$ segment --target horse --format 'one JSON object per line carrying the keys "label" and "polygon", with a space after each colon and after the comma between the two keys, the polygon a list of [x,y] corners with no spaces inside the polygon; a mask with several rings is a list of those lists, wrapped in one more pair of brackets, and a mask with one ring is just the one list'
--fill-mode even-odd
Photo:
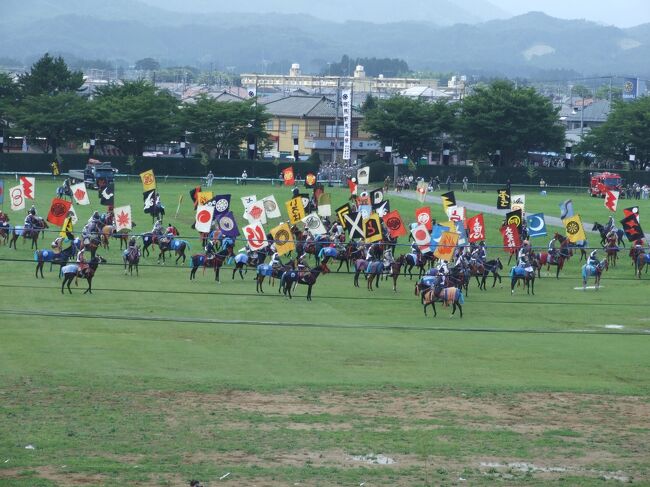
{"label": "horse", "polygon": [[483,266],[484,267],[483,276],[479,288],[480,289],[486,290],[486,281],[490,274],[494,276],[492,288],[494,288],[498,279],[499,283],[502,284],[502,279],[499,270],[503,270],[503,265],[499,257],[496,259],[485,262]]}
{"label": "horse", "polygon": [[455,314],[457,308],[459,310],[461,319],[463,316],[462,306],[464,303],[464,297],[462,291],[455,287],[436,287],[428,289],[422,293],[422,303],[425,316],[427,316],[427,307],[430,305],[433,309],[435,318],[437,315],[435,304],[436,301],[440,301],[446,306],[453,305],[452,318]]}
{"label": "horse", "polygon": [[303,272],[296,270],[285,271],[281,278],[280,285],[284,295],[292,299],[291,288],[297,284],[302,284],[308,286],[307,295],[306,297],[308,301],[312,301],[312,289],[318,277],[323,270],[320,266],[305,272]]}
{"label": "horse", "polygon": [[595,289],[598,290],[599,288],[603,270],[607,271],[609,266],[607,258],[602,260],[596,265],[592,265],[588,263],[582,266],[582,272],[583,290],[586,290],[586,288],[588,277],[593,276],[595,277]]}
{"label": "horse", "polygon": [[139,276],[139,271],[138,266],[141,254],[139,247],[135,247],[129,247],[123,252],[124,272],[126,276],[127,272],[127,264],[128,266],[128,271],[132,277],[132,271],[134,267],[136,271],[136,276]]}
{"label": "horse", "polygon": [[162,221],[164,218],[165,214],[165,210],[164,206],[160,205],[153,205],[149,210],[150,215],[151,213],[152,219],[152,223],[159,219]]}
{"label": "horse", "polygon": [[[257,266],[256,273],[257,271],[256,280],[256,292],[260,293],[264,293],[263,288],[263,283],[266,277],[268,277],[273,280],[277,279],[281,280],[284,273],[294,269],[294,262],[290,260],[290,263],[276,268],[269,264],[261,264]],[[278,293],[281,293],[281,286],[279,286]]]}
{"label": "horse", "polygon": [[92,281],[95,273],[100,263],[106,263],[106,259],[98,255],[91,259],[88,265],[88,267],[83,270],[79,270],[79,266],[76,264],[62,266],[61,271],[63,278],[61,289],[62,294],[64,294],[64,288],[67,284],[68,291],[72,295],[70,287],[72,280],[76,278],[75,283],[77,285],[78,278],[86,279],[88,283],[88,287],[84,293],[84,294],[88,293],[92,294]]}
{"label": "horse", "polygon": [[410,253],[405,255],[404,270],[404,275],[409,274],[410,280],[413,278],[412,269],[417,266],[418,270],[418,278],[421,278],[425,273],[425,267],[426,263],[430,261],[433,262],[434,257],[430,253],[424,254],[420,254]]}
{"label": "horse", "polygon": [[9,248],[13,247],[17,251],[16,243],[19,237],[23,236],[23,245],[26,239],[30,239],[32,243],[30,249],[38,249],[38,241],[40,233],[49,227],[46,221],[42,217],[37,217],[32,227],[27,229],[23,226],[16,226],[12,228]]}
{"label": "horse", "polygon": [[141,235],[143,243],[142,251],[142,255],[148,257],[150,253],[149,251],[149,247],[153,247],[157,243],[159,236],[152,233],[145,233]]}
{"label": "horse", "polygon": [[397,293],[396,285],[398,277],[401,275],[401,269],[404,264],[405,260],[405,255],[402,254],[394,261],[390,263],[388,267],[389,273],[387,277],[391,277],[393,281],[393,291]]}
{"label": "horse", "polygon": [[375,282],[375,287],[379,288],[379,281],[384,271],[384,263],[380,260],[378,261],[372,261],[368,262],[366,269],[366,273],[367,287],[369,291],[373,291],[373,279]]}
{"label": "horse", "polygon": [[518,280],[523,280],[525,286],[527,290],[527,294],[531,294],[534,295],[535,267],[531,266],[528,268],[526,268],[519,266],[512,267],[510,272],[511,284],[511,294],[514,294],[514,288]]}
{"label": "horse", "polygon": [[109,250],[109,242],[110,238],[115,234],[115,227],[111,225],[102,225],[99,236],[100,238],[100,243],[105,250]]}
{"label": "horse", "polygon": [[617,256],[620,249],[617,244],[617,237],[614,235],[607,239],[606,247],[605,248],[607,261],[609,266],[616,267]]}
{"label": "horse", "polygon": [[70,259],[75,255],[76,247],[74,244],[66,249],[57,252],[54,250],[47,249],[41,250],[36,250],[34,253],[34,259],[37,263],[35,273],[37,279],[40,271],[41,278],[44,278],[43,273],[44,262],[50,262],[50,272],[54,263],[58,264],[62,266],[66,265]]}
{"label": "horse", "polygon": [[[593,226],[592,231],[598,231],[600,235],[601,239],[601,246],[605,247],[605,245],[609,231],[606,227],[596,221]],[[624,236],[625,238],[625,232],[621,229],[616,229],[615,231],[617,239],[617,244],[625,247]]]}
{"label": "horse", "polygon": [[159,265],[162,258],[163,266],[166,262],[165,257],[166,252],[174,252],[176,256],[175,265],[181,258],[184,265],[186,259],[185,250],[190,248],[190,244],[185,240],[173,238],[166,236],[159,239],[158,244],[160,252],[158,259]]}
{"label": "horse", "polygon": [[644,267],[646,267],[646,274],[650,265],[650,253],[641,252],[637,256],[635,263],[635,276],[638,276],[639,279],[641,279],[641,272]]}
{"label": "horse", "polygon": [[72,191],[70,187],[71,186],[69,186],[62,185],[57,187],[56,192],[57,197],[61,199],[64,199],[68,198],[71,202],[73,198],[73,196]]}
{"label": "horse", "polygon": [[563,267],[565,262],[571,257],[571,250],[569,246],[570,241],[567,238],[556,233],[555,237],[560,243],[560,247],[558,250],[556,255],[552,258],[548,252],[539,254],[536,257],[537,262],[539,262],[539,266],[537,267],[538,277],[541,277],[541,268],[546,264],[548,273],[550,270],[550,266],[553,265],[557,266],[556,273],[556,278],[559,279],[559,274]]}

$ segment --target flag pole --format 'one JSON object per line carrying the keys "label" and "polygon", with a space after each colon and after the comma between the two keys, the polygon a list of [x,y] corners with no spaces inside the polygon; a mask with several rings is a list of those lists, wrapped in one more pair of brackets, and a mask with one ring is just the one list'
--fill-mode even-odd
{"label": "flag pole", "polygon": [[174,219],[176,221],[180,208],[183,198],[183,194],[180,194],[178,203],[177,208]]}

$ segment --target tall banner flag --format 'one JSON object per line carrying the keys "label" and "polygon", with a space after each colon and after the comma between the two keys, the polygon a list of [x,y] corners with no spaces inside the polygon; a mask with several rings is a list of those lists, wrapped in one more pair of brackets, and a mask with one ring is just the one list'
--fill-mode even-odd
{"label": "tall banner flag", "polygon": [[114,182],[109,182],[100,193],[100,204],[104,206],[114,206]]}
{"label": "tall banner flag", "polygon": [[25,198],[23,192],[22,186],[20,184],[9,189],[9,194],[11,209],[13,211],[19,211],[25,209]]}
{"label": "tall banner flag", "polygon": [[417,197],[418,201],[423,202],[425,201],[428,188],[428,183],[425,181],[419,181],[416,189]]}
{"label": "tall banner flag", "polygon": [[504,251],[514,254],[521,245],[520,236],[517,227],[513,224],[502,226],[501,231],[503,237]]}
{"label": "tall banner flag", "polygon": [[0,205],[4,203],[4,180],[1,180],[0,178]]}
{"label": "tall banner flag", "polygon": [[270,195],[262,199],[262,201],[266,215],[267,219],[280,218],[281,216],[281,212],[274,195]]}
{"label": "tall banner flag", "polygon": [[[195,210],[198,204],[197,199],[197,194],[200,193],[202,189],[201,186],[197,186],[189,191],[190,196],[191,198],[194,203]],[[150,192],[146,191],[142,193],[145,194]]]}
{"label": "tall banner flag", "polygon": [[348,231],[350,239],[363,239],[365,235],[363,228],[363,218],[361,213],[357,212],[352,212],[344,215],[345,226]]}
{"label": "tall banner flag", "polygon": [[346,204],[336,209],[336,211],[337,217],[342,226],[346,227],[346,221],[344,217],[351,212],[351,208],[349,204],[346,203]]}
{"label": "tall banner flag", "polygon": [[362,215],[364,219],[369,217],[372,212],[372,206],[370,205],[360,205],[359,207],[358,205],[358,210]]}
{"label": "tall banner flag", "polygon": [[612,212],[616,212],[618,200],[619,198],[620,192],[618,191],[607,190],[605,194],[604,202],[607,209]]}
{"label": "tall banner flag", "polygon": [[384,200],[385,195],[384,194],[383,188],[379,188],[369,192],[369,195],[371,203],[374,207],[377,205],[381,204]]}
{"label": "tall banner flag", "polygon": [[208,202],[212,200],[213,196],[213,195],[212,191],[201,191],[196,194],[198,205],[203,206],[208,204]]}
{"label": "tall banner flag", "polygon": [[430,244],[431,246],[431,236],[425,225],[418,225],[410,231],[416,244],[422,253],[427,253],[431,251]]}
{"label": "tall banner flag", "polygon": [[405,236],[407,234],[407,230],[399,213],[396,209],[387,214],[382,218],[389,232],[391,238],[397,238],[401,236]]}
{"label": "tall banner flag", "polygon": [[224,214],[230,210],[231,200],[231,194],[226,194],[222,195],[217,195],[213,197],[210,203],[215,208],[214,213],[216,215],[220,215]]}
{"label": "tall banner flag", "polygon": [[291,231],[290,226],[286,223],[282,223],[271,230],[271,234],[274,241],[274,244],[279,255],[281,256],[290,252],[295,249],[295,243]]}
{"label": "tall banner flag", "polygon": [[118,207],[114,209],[115,220],[116,226],[116,231],[119,232],[122,230],[132,230],[132,216],[131,205],[126,206]]}
{"label": "tall banner flag", "polygon": [[620,221],[627,237],[630,242],[634,242],[640,240],[644,238],[644,234],[636,217],[633,213]]}
{"label": "tall banner flag", "polygon": [[153,170],[149,170],[139,174],[143,185],[143,192],[150,191],[148,190],[156,189],[156,181],[155,176]]}
{"label": "tall banner flag", "polygon": [[295,180],[294,171],[292,166],[285,168],[282,172],[283,179],[285,187],[286,186],[292,186],[295,184]]}
{"label": "tall banner flag", "polygon": [[244,218],[250,223],[258,222],[263,225],[267,223],[266,214],[264,206],[264,202],[261,200],[253,203],[249,205],[246,209],[244,213]]}
{"label": "tall banner flag", "polygon": [[372,243],[376,242],[381,241],[383,237],[381,224],[379,216],[377,214],[373,214],[368,218],[363,220],[363,227],[365,238],[365,243]]}
{"label": "tall banner flag", "polygon": [[254,251],[257,251],[268,246],[268,243],[264,229],[260,223],[253,223],[255,224],[248,225],[243,228],[243,233],[247,241],[249,248]]}
{"label": "tall banner flag", "polygon": [[521,232],[522,228],[523,221],[522,210],[518,209],[507,213],[505,217],[506,222],[507,226],[512,224],[516,226],[519,232]]}
{"label": "tall banner flag", "polygon": [[623,209],[624,217],[627,217],[633,215],[637,220],[640,224],[639,211],[639,206],[636,206],[632,207]]}
{"label": "tall banner flag", "polygon": [[542,213],[526,216],[528,234],[530,238],[534,237],[545,236],[548,234],[547,233],[544,214]]}
{"label": "tall banner flag", "polygon": [[300,221],[305,217],[305,210],[302,201],[302,197],[295,197],[285,203],[285,204],[289,218],[291,224],[295,224]]}
{"label": "tall banner flag", "polygon": [[332,215],[331,196],[329,193],[324,193],[319,196],[318,202],[318,212],[319,216],[324,217],[329,217]]}
{"label": "tall banner flag", "polygon": [[581,241],[583,241],[587,239],[581,219],[579,214],[574,215],[574,216],[566,218],[562,220],[565,227],[566,233],[568,238],[571,243],[575,243]]}
{"label": "tall banner flag", "polygon": [[449,261],[453,259],[454,252],[459,240],[459,234],[454,232],[443,232],[438,243],[434,254],[438,259],[443,260]]}
{"label": "tall banner flag", "polygon": [[497,198],[496,209],[511,209],[511,196],[510,191],[506,188],[497,190]]}
{"label": "tall banner flag", "polygon": [[450,221],[464,221],[466,218],[466,207],[454,206],[449,207],[445,210]]}
{"label": "tall banner flag", "polygon": [[321,220],[317,214],[311,213],[303,218],[301,221],[305,224],[305,228],[314,236],[325,235],[327,231]]}
{"label": "tall banner flag", "polygon": [[80,183],[70,186],[71,191],[76,203],[80,205],[89,205],[90,203],[87,190],[84,182],[80,182]]}
{"label": "tall banner flag", "polygon": [[511,209],[514,210],[521,210],[522,217],[524,214],[525,216],[525,194],[521,194],[517,195],[512,195],[511,200]]}
{"label": "tall banner flag", "polygon": [[[68,234],[73,232],[73,220],[71,216],[66,216],[63,223],[61,227],[61,231],[59,232],[59,236],[64,237],[66,237]],[[68,211],[72,211],[72,208]]]}
{"label": "tall banner flag", "polygon": [[214,211],[214,207],[210,205],[198,205],[197,208],[195,218],[195,228],[198,232],[205,233],[209,233],[211,229]]}
{"label": "tall banner flag", "polygon": [[384,200],[383,202],[377,205],[373,205],[372,208],[374,212],[375,212],[382,218],[387,214],[390,212],[390,201],[388,200]]}
{"label": "tall banner flag", "polygon": [[482,213],[471,218],[466,221],[466,225],[468,236],[469,242],[472,243],[483,241],[486,239],[485,231],[485,227],[483,215]]}
{"label": "tall banner flag", "polygon": [[36,199],[35,198],[35,178],[31,177],[27,177],[21,176],[19,179],[23,192],[24,198],[32,200]]}
{"label": "tall banner flag", "polygon": [[62,226],[64,222],[72,203],[69,201],[57,198],[53,198],[50,209],[46,220],[56,226]]}
{"label": "tall banner flag", "polygon": [[560,203],[560,219],[564,220],[566,218],[575,216],[574,215],[573,203],[571,199],[567,200],[563,201],[565,202]]}
{"label": "tall banner flag", "polygon": [[462,221],[457,221],[453,222],[455,225],[455,230],[459,237],[457,244],[459,246],[465,246],[469,243],[468,242],[467,232],[464,226],[464,222]]}
{"label": "tall banner flag", "polygon": [[435,253],[436,250],[444,232],[451,230],[448,226],[445,226],[438,224],[431,230],[431,235],[430,250]]}
{"label": "tall banner flag", "polygon": [[441,199],[443,208],[446,212],[451,207],[456,206],[456,200],[454,191],[450,191],[441,195]]}
{"label": "tall banner flag", "polygon": [[341,91],[341,103],[343,123],[343,150],[342,159],[348,162],[351,158],[351,145],[352,123],[352,92],[349,88]]}
{"label": "tall banner flag", "polygon": [[235,238],[240,235],[234,216],[231,210],[222,215],[221,214],[217,220],[217,223],[221,232],[228,237]]}
{"label": "tall banner flag", "polygon": [[351,195],[355,195],[357,194],[358,186],[357,179],[355,178],[349,178],[348,177],[347,182]]}
{"label": "tall banner flag", "polygon": [[369,179],[370,169],[369,165],[361,168],[360,167],[357,171],[357,180],[358,184],[365,186],[369,185]]}
{"label": "tall banner flag", "polygon": [[638,94],[638,88],[639,82],[638,78],[625,78],[624,81],[622,97],[623,100],[633,100],[637,98]]}
{"label": "tall banner flag", "polygon": [[431,211],[429,207],[422,207],[415,210],[416,223],[426,226],[427,230],[431,232],[433,223],[432,225]]}
{"label": "tall banner flag", "polygon": [[143,193],[143,205],[144,213],[152,213],[154,209],[154,196],[155,190],[150,190],[148,191]]}
{"label": "tall banner flag", "polygon": [[250,195],[246,196],[240,197],[245,210],[253,203],[257,201],[257,196],[255,195]]}
{"label": "tall banner flag", "polygon": [[310,189],[314,188],[317,184],[317,176],[310,172],[305,176],[305,187]]}

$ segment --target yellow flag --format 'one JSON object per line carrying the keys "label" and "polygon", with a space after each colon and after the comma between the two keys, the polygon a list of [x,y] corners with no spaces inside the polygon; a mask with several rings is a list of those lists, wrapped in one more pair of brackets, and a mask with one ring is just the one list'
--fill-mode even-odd
{"label": "yellow flag", "polygon": [[271,233],[276,249],[280,256],[281,256],[295,249],[295,244],[293,235],[291,233],[291,229],[287,223],[282,223],[271,230]]}
{"label": "yellow flag", "polygon": [[586,236],[580,215],[576,213],[576,215],[566,218],[562,220],[565,227],[566,233],[568,238],[571,243],[575,243],[577,242],[586,240]]}
{"label": "yellow flag", "polygon": [[302,202],[302,198],[299,196],[290,200],[285,203],[291,224],[295,224],[300,221],[305,217],[305,210]]}
{"label": "yellow flag", "polygon": [[71,217],[66,217],[60,231],[60,236],[65,237],[66,237],[68,232],[73,232],[73,228],[72,219]]}
{"label": "yellow flag", "polygon": [[455,248],[456,248],[459,238],[459,234],[454,232],[443,232],[440,239],[435,251],[434,254],[438,259],[448,261],[452,260]]}
{"label": "yellow flag", "polygon": [[209,191],[205,191],[203,192],[198,192],[196,195],[197,200],[199,205],[206,205],[213,197],[213,192]]}
{"label": "yellow flag", "polygon": [[371,243],[383,240],[382,239],[382,229],[379,216],[375,213],[368,218],[363,220],[363,227],[365,238],[366,243]]}
{"label": "yellow flag", "polygon": [[149,170],[140,174],[143,186],[143,192],[146,192],[156,188],[156,183],[155,176],[153,170]]}

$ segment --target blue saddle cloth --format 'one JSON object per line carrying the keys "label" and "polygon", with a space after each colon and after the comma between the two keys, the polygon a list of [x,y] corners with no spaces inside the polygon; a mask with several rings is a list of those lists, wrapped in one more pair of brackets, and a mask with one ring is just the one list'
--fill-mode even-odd
{"label": "blue saddle cloth", "polygon": [[272,277],[273,270],[272,266],[268,264],[262,264],[257,266],[257,274],[260,275],[268,277]]}
{"label": "blue saddle cloth", "polygon": [[511,277],[524,277],[526,276],[526,272],[525,268],[520,266],[516,266],[511,269]]}
{"label": "blue saddle cloth", "polygon": [[[45,250],[40,251],[41,255],[40,257],[43,261],[48,262],[54,259],[54,258],[56,254],[52,251],[47,249]],[[39,252],[35,250],[34,255],[34,260],[37,261],[39,260]]]}
{"label": "blue saddle cloth", "polygon": [[650,264],[650,254],[645,254],[643,257],[643,262],[647,264]]}
{"label": "blue saddle cloth", "polygon": [[178,250],[184,242],[185,241],[181,240],[173,239],[170,244],[170,249],[176,251],[174,250]]}
{"label": "blue saddle cloth", "polygon": [[421,279],[421,284],[428,287],[432,287],[435,283],[436,282],[436,278],[433,276],[426,276]]}
{"label": "blue saddle cloth", "polygon": [[326,247],[322,249],[322,253],[324,257],[328,257],[332,258],[337,256],[338,252],[336,248],[332,247]]}
{"label": "blue saddle cloth", "polygon": [[237,254],[235,257],[235,262],[239,264],[240,263],[246,264],[248,261],[248,255],[246,254]]}

